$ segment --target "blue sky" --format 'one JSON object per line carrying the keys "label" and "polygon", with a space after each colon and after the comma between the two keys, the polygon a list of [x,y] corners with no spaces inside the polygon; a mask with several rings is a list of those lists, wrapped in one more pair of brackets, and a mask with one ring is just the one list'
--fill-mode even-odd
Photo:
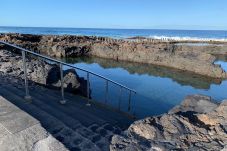
{"label": "blue sky", "polygon": [[71,27],[94,28],[132,28],[136,29],[140,28],[153,29],[210,29],[227,30],[227,0],[1,0],[0,7],[0,26],[14,26],[37,27]]}

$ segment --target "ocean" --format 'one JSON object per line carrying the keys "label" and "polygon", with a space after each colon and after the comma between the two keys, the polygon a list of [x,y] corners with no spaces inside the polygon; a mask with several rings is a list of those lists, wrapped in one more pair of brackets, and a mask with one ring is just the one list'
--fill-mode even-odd
{"label": "ocean", "polygon": [[192,39],[196,40],[203,39],[208,40],[206,39],[213,40],[227,40],[227,31],[221,30],[180,30],[158,29],[109,29],[87,28],[62,28],[30,27],[0,27],[0,33],[17,33],[28,34],[49,35],[78,35],[95,36],[99,36],[110,37],[119,39],[120,38],[127,38],[139,36],[158,39],[165,38],[189,40]]}

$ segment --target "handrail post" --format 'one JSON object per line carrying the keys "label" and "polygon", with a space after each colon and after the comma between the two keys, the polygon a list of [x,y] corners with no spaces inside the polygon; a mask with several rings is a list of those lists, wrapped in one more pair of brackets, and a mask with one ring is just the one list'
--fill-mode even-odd
{"label": "handrail post", "polygon": [[90,102],[90,85],[89,72],[87,72],[87,104],[85,105],[90,106],[91,105]]}
{"label": "handrail post", "polygon": [[66,102],[64,95],[64,84],[63,71],[63,65],[60,63],[59,67],[60,65],[60,74],[61,86],[61,90],[62,100],[60,100],[61,105],[62,104],[65,104]]}
{"label": "handrail post", "polygon": [[128,110],[129,112],[131,109],[131,91],[130,89],[129,97]]}
{"label": "handrail post", "polygon": [[106,80],[106,85],[105,98],[105,103],[107,103],[108,99],[108,80]]}
{"label": "handrail post", "polygon": [[119,111],[120,110],[121,100],[122,91],[122,87],[120,87],[119,99],[118,106]]}
{"label": "handrail post", "polygon": [[30,101],[31,101],[32,98],[31,97],[29,94],[28,84],[27,75],[27,71],[26,60],[26,56],[25,51],[22,51],[22,55],[23,63],[24,76],[25,90],[25,98],[24,96],[25,100]]}

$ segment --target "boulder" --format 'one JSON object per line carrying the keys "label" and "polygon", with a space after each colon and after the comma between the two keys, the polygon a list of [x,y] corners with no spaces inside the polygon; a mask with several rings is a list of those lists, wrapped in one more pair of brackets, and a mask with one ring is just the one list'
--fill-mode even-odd
{"label": "boulder", "polygon": [[[72,92],[80,87],[80,84],[77,73],[72,69],[71,69],[64,71],[63,74],[64,87],[66,91]],[[61,87],[60,72],[59,73],[60,69],[58,68],[57,70],[55,67],[54,71],[55,71],[54,73],[56,74],[51,73],[53,74],[49,75],[48,80],[49,78],[48,83],[49,81],[48,85],[51,85],[55,87]]]}
{"label": "boulder", "polygon": [[113,136],[111,145],[110,146],[110,150],[114,151],[131,150],[153,150],[157,151],[172,150],[225,150],[227,146],[227,101],[225,100],[221,103],[214,102],[210,97],[198,95],[193,95],[187,97],[179,106],[174,108],[168,113],[159,116],[151,117],[146,118],[135,122],[125,131],[123,135],[117,135]]}

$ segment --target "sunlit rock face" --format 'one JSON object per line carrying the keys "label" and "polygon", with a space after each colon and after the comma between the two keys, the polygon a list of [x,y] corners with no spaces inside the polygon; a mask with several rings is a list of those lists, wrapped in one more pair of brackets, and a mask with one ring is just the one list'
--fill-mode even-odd
{"label": "sunlit rock face", "polygon": [[169,111],[169,113],[154,117],[149,117],[145,119],[134,122],[125,132],[124,135],[117,135],[113,136],[112,141],[110,148],[112,151],[133,150],[176,150],[180,149],[185,150],[222,150],[226,149],[227,145],[227,100],[225,100],[219,104],[216,103],[209,97],[199,95],[187,96],[184,101],[178,106]]}
{"label": "sunlit rock face", "polygon": [[202,75],[217,78],[226,78],[227,74],[218,65],[214,65],[215,57],[213,54],[227,54],[227,44],[219,45],[204,45],[200,46],[194,45],[176,45],[176,42],[150,41],[141,41],[133,40],[135,41],[107,39],[102,37],[76,36],[67,36],[36,35],[14,34],[0,34],[0,40],[4,40],[21,46],[22,47],[44,54],[48,55],[52,57],[71,57],[84,56],[89,55],[118,60],[122,60],[143,63],[145,63],[163,66],[179,69],[184,71],[188,71]]}

